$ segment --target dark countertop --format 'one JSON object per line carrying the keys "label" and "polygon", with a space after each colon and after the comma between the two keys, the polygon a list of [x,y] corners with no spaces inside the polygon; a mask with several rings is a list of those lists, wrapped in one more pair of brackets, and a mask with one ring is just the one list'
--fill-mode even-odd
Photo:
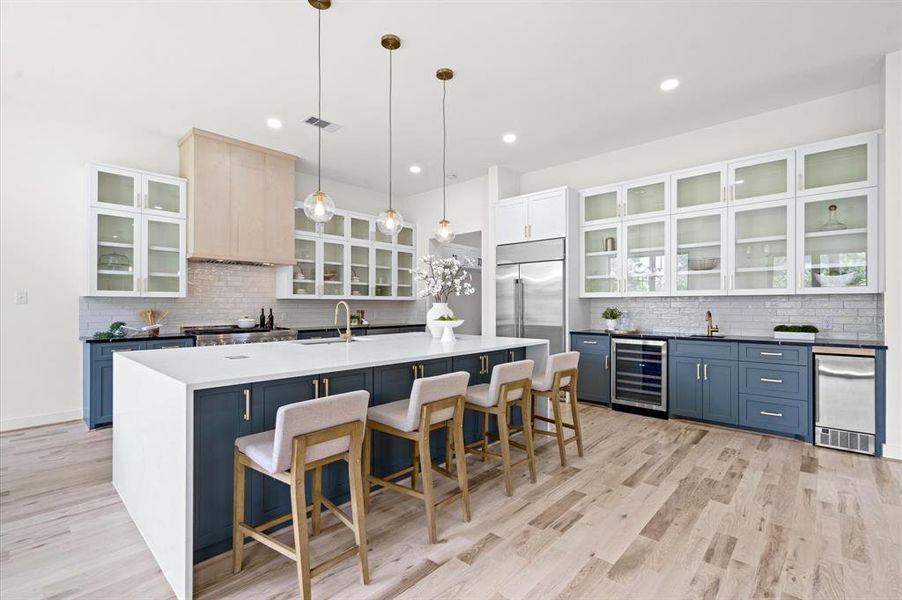
{"label": "dark countertop", "polygon": [[733,335],[724,335],[720,337],[695,336],[687,334],[644,332],[633,334],[609,334],[606,330],[598,329],[571,330],[570,334],[591,335],[612,335],[612,337],[627,337],[643,339],[655,339],[659,340],[678,339],[712,342],[733,342],[762,343],[778,345],[797,345],[881,349],[888,349],[882,340],[854,340],[832,339],[817,339],[813,341],[788,340],[776,339],[772,337],[764,337]]}
{"label": "dark countertop", "polygon": [[[380,329],[404,327],[425,327],[425,322],[420,323],[403,323],[385,324],[351,325],[352,329]],[[315,331],[336,329],[337,326],[333,324],[326,324],[328,325],[312,326],[308,325],[302,326],[289,326],[289,329],[293,329],[299,331]],[[341,324],[339,326],[343,329],[345,325]]]}
{"label": "dark countertop", "polygon": [[145,334],[126,337],[119,337],[107,339],[96,339],[91,336],[80,336],[79,339],[86,343],[111,343],[130,342],[152,340],[181,339],[192,338],[195,336],[174,332],[162,333],[157,336],[150,336]]}

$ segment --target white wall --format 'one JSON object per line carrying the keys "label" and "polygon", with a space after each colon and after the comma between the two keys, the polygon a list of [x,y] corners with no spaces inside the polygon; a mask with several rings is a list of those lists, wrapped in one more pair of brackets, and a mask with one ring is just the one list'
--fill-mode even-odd
{"label": "white wall", "polygon": [[882,128],[882,85],[871,86],[749,117],[560,165],[526,173],[520,177],[520,194],[565,185],[578,189],[607,184],[754,154],[855,133]]}
{"label": "white wall", "polygon": [[[344,210],[356,211],[376,215],[387,207],[388,199],[388,194],[356,186],[332,179],[323,178],[322,183],[324,190],[333,200],[337,208]],[[317,176],[305,173],[296,173],[296,194],[299,199],[303,199],[310,193],[316,190],[317,184]]]}
{"label": "white wall", "polygon": [[[177,139],[137,128],[126,122],[111,122],[105,115],[68,111],[64,102],[58,103],[58,112],[38,111],[18,100],[4,95],[0,108],[0,263],[0,431],[81,418],[82,346],[79,340],[79,298],[84,270],[85,220],[85,163],[98,161],[171,174],[178,174]],[[372,213],[382,210],[386,195],[339,182],[324,180],[324,186],[340,207]],[[315,177],[298,173],[298,193],[315,187]],[[14,304],[17,289],[28,290],[28,304]]]}
{"label": "white wall", "polygon": [[884,455],[902,460],[902,309],[902,236],[897,235],[902,222],[902,50],[886,55],[884,78],[884,165],[883,174],[884,226],[889,235],[884,235],[885,249],[885,339],[888,347],[887,358],[886,442],[884,446]]}

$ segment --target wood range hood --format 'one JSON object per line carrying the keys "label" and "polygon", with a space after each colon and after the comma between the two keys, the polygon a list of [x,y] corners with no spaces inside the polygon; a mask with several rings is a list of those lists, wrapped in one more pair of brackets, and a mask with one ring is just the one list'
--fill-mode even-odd
{"label": "wood range hood", "polygon": [[294,263],[294,213],[296,156],[199,129],[193,128],[179,140],[180,158],[180,175],[188,180],[187,205],[187,257],[190,261],[260,265],[289,265]]}

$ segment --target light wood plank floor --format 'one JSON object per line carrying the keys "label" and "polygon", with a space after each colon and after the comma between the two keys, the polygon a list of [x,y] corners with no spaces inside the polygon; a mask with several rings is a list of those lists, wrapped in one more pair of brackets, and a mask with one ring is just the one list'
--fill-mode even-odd
{"label": "light wood plank floor", "polygon": [[[439,544],[427,545],[422,503],[388,492],[374,494],[368,525],[372,584],[360,586],[356,560],[350,560],[314,579],[314,598],[483,598],[515,600],[530,598],[902,598],[902,464],[823,449],[793,441],[673,420],[662,421],[585,405],[582,409],[586,456],[561,469],[552,439],[539,438],[539,483],[530,485],[525,468],[516,473],[514,498],[505,497],[497,464],[468,459],[473,520],[463,524],[457,504],[439,512]],[[79,422],[3,434],[0,438],[0,587],[3,598],[166,598],[172,594],[111,485],[111,431],[88,432]],[[227,556],[212,559],[196,570],[198,598],[290,598],[298,593],[294,564],[273,552],[252,544],[248,549],[245,572],[232,577]],[[324,534],[312,540],[313,561],[350,543],[352,535],[331,516],[324,516]]]}

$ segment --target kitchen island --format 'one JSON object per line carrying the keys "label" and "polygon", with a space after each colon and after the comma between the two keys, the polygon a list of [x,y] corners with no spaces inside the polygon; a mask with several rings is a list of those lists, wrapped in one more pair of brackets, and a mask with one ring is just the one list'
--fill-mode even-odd
{"label": "kitchen island", "polygon": [[[408,397],[414,379],[456,371],[471,372],[470,384],[488,382],[493,365],[525,358],[534,359],[536,372],[543,371],[549,348],[546,340],[481,336],[459,336],[455,342],[443,343],[421,332],[357,338],[350,343],[334,340],[304,340],[243,345],[171,349],[115,355],[114,381],[113,484],[178,598],[192,597],[193,564],[231,549],[232,449],[236,437],[274,428],[276,411],[285,404],[363,388],[371,392],[371,404],[380,404]],[[261,523],[290,510],[287,487],[253,472],[248,474],[246,496],[250,524]],[[408,442],[384,436],[373,436],[373,470],[376,475],[394,472],[411,462]],[[323,493],[339,503],[346,499],[347,481],[339,462],[323,474]],[[478,418],[467,415],[465,427],[468,440],[479,434]],[[436,431],[432,441],[435,456],[443,455],[444,431]]]}

